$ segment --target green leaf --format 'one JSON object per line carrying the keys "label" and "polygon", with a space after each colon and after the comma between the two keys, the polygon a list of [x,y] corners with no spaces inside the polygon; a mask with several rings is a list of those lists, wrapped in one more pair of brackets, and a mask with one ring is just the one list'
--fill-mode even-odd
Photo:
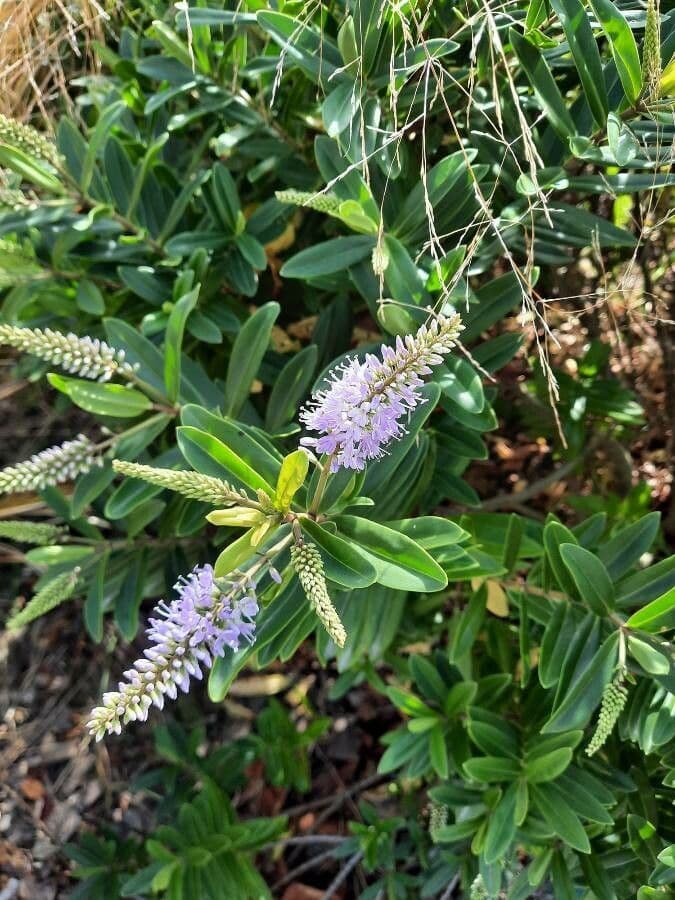
{"label": "green leaf", "polygon": [[628,637],[628,648],[630,653],[634,657],[644,670],[650,674],[657,675],[667,674],[670,670],[670,662],[667,656],[645,642],[632,635]]}
{"label": "green leaf", "polygon": [[255,529],[251,529],[230,543],[219,555],[214,566],[214,572],[217,577],[223,577],[228,575],[256,553],[256,549],[251,542],[251,540]]}
{"label": "green leaf", "polygon": [[143,596],[145,569],[145,555],[142,551],[134,554],[115,603],[115,621],[125,639],[130,641],[135,637],[138,627],[139,606]]}
{"label": "green leaf", "polygon": [[354,235],[356,236],[341,237],[317,244],[299,252],[285,263],[280,271],[281,277],[307,279],[341,272],[370,255],[376,243],[376,239],[369,235]]}
{"label": "green leaf", "polygon": [[178,399],[181,375],[181,350],[185,325],[188,317],[196,305],[201,286],[197,285],[193,290],[183,296],[174,304],[167,324],[164,353],[164,381],[169,401],[173,403]]}
{"label": "green leaf", "polygon": [[441,725],[437,724],[429,733],[429,754],[431,764],[438,776],[443,779],[447,779],[449,775],[448,753],[443,729]]}
{"label": "green leaf", "polygon": [[143,394],[136,390],[121,385],[106,383],[100,383],[58,375],[50,372],[47,377],[50,384],[55,388],[68,396],[79,407],[89,412],[104,416],[110,416],[118,418],[128,418],[135,417],[148,410],[152,407],[151,401]]}
{"label": "green leaf", "polygon": [[333,534],[310,519],[301,519],[301,527],[317,545],[321,550],[327,578],[349,588],[362,588],[374,583],[377,579],[376,568],[365,555],[354,548],[352,544]]}
{"label": "green leaf", "polygon": [[306,452],[300,449],[287,455],[283,460],[277,481],[275,503],[276,508],[285,513],[289,510],[293,498],[304,482],[307,475],[309,464],[309,458]]}
{"label": "green leaf", "polygon": [[465,541],[469,536],[468,532],[451,520],[437,516],[420,516],[413,518],[397,520],[384,523],[387,527],[403,534],[412,539],[420,546],[426,550],[442,549],[455,544]]}
{"label": "green leaf", "polygon": [[560,555],[574,581],[579,595],[585,604],[598,616],[605,616],[615,607],[615,597],[614,586],[604,565],[594,554],[576,544],[562,543],[560,547]]}
{"label": "green leaf", "polygon": [[457,664],[470,650],[477,636],[485,616],[487,600],[487,589],[485,585],[473,594],[468,604],[460,614],[453,619],[453,628],[449,654],[450,662]]}
{"label": "green leaf", "polygon": [[552,614],[545,629],[541,645],[538,669],[539,681],[544,688],[552,688],[558,681],[567,649],[577,626],[577,619],[570,604],[565,601],[557,601],[554,605]]}
{"label": "green leaf", "polygon": [[76,295],[76,302],[79,308],[86,312],[96,316],[102,316],[105,312],[105,302],[100,290],[95,283],[87,279],[82,279],[77,286]]}
{"label": "green leaf", "polygon": [[474,780],[488,783],[508,781],[515,781],[521,774],[521,767],[518,761],[505,757],[489,756],[485,757],[476,757],[468,760],[463,764],[463,768],[468,777]]}
{"label": "green leaf", "polygon": [[672,626],[675,618],[675,587],[671,589],[635,613],[627,620],[626,627],[651,632],[665,626]]}
{"label": "green leaf", "polygon": [[268,431],[273,433],[277,431],[293,419],[300,401],[305,397],[311,386],[316,368],[318,357],[318,349],[315,344],[311,344],[292,356],[281,371],[274,383],[267,407],[265,424]]}
{"label": "green leaf", "polygon": [[460,184],[467,175],[468,168],[476,158],[478,152],[471,147],[450,154],[432,167],[426,174],[424,184],[420,179],[407,195],[393,223],[392,230],[397,237],[408,244],[417,236],[419,231],[428,228],[426,205],[426,197],[433,208],[437,208]]}
{"label": "green leaf", "polygon": [[642,86],[642,79],[640,59],[634,35],[625,17],[612,0],[590,0],[590,4],[608,39],[619,76],[627,98],[631,103],[635,103],[640,94]]}
{"label": "green leaf", "polygon": [[67,565],[72,567],[88,557],[94,552],[94,548],[86,546],[71,546],[51,545],[44,547],[38,547],[30,550],[25,553],[25,558],[32,564],[39,566],[63,566]]}
{"label": "green leaf", "polygon": [[515,818],[517,793],[518,789],[516,784],[512,784],[506,791],[495,808],[489,816],[483,851],[486,863],[491,864],[496,863],[504,857],[515,836],[516,828]]}
{"label": "green leaf", "polygon": [[585,831],[579,819],[567,803],[563,792],[553,785],[549,784],[545,786],[533,785],[530,790],[534,803],[549,827],[564,841],[575,849],[583,853],[591,853],[590,843]]}
{"label": "green leaf", "polygon": [[587,668],[566,693],[554,712],[542,729],[543,734],[566,731],[585,727],[593,712],[600,702],[605,687],[610,682],[616,666],[619,633],[615,630],[603,643],[596,652]]}
{"label": "green leaf", "polygon": [[609,110],[602,65],[596,41],[591,28],[589,18],[580,0],[550,0],[551,4],[562,24],[582,85],[584,94],[598,127],[604,127]]}
{"label": "green leaf", "polygon": [[263,489],[271,498],[274,494],[274,488],[233,450],[211,434],[191,426],[180,426],[176,431],[179,448],[187,461],[196,471],[230,480],[235,480],[236,484],[254,490]]}
{"label": "green leaf", "polygon": [[445,398],[444,406],[451,414],[453,405],[471,414],[478,415],[483,411],[486,401],[480,376],[468,362],[459,356],[454,356],[447,359],[444,365],[437,367],[437,374],[434,379],[438,383]]}
{"label": "green leaf", "polygon": [[660,520],[660,515],[657,511],[646,515],[636,522],[622,530],[607,542],[600,546],[598,553],[599,558],[605,565],[611,579],[615,581],[627,572],[650,548],[658,531]]}
{"label": "green leaf", "polygon": [[252,383],[258,372],[260,365],[269,345],[272,328],[280,312],[280,305],[275,302],[269,302],[258,309],[245,323],[238,334],[233,346],[227,371],[225,394],[225,411],[227,415],[236,417],[248,397]]}
{"label": "green leaf", "polygon": [[21,176],[23,180],[56,194],[63,194],[64,190],[63,185],[59,179],[42,163],[21,150],[0,142],[0,164]]}
{"label": "green leaf", "polygon": [[554,129],[563,139],[573,136],[576,132],[576,128],[560,91],[552,75],[549,67],[541,51],[533,44],[514,29],[512,27],[509,31],[509,40],[520,63],[533,89],[540,106]]}
{"label": "green leaf", "polygon": [[[116,100],[104,107],[95,126],[88,136],[86,153],[83,163],[79,184],[81,191],[86,194],[93,178],[97,157],[102,147],[107,141],[112,128],[127,108],[126,103],[122,100]],[[119,212],[126,213],[126,204]]]}
{"label": "green leaf", "polygon": [[257,13],[257,21],[261,28],[268,32],[281,47],[289,62],[299,66],[313,81],[324,84],[343,63],[337,47],[325,33],[319,31],[302,21],[298,21],[297,16],[284,14],[271,10],[262,10]]}
{"label": "green leaf", "polygon": [[571,597],[577,597],[576,584],[562,558],[560,548],[563,543],[574,544],[578,543],[573,533],[559,522],[551,521],[546,524],[543,534],[543,542],[547,557],[557,583],[561,589]]}
{"label": "green leaf", "polygon": [[539,783],[553,780],[563,773],[570,763],[573,756],[572,748],[562,747],[532,759],[528,759],[525,764],[525,777],[529,783]]}
{"label": "green leaf", "polygon": [[211,180],[205,188],[212,202],[210,207],[217,224],[226,232],[235,235],[240,229],[242,213],[238,194],[235,183],[226,166],[221,163],[216,163]]}
{"label": "green leaf", "polygon": [[83,610],[84,622],[88,633],[95,642],[100,642],[103,637],[103,606],[105,597],[106,575],[109,557],[109,553],[103,553],[98,562],[91,581],[89,587]]}
{"label": "green leaf", "polygon": [[440,590],[447,585],[447,577],[444,571],[423,548],[410,538],[381,524],[358,517],[346,515],[336,518],[339,531],[363,550],[376,569],[378,582],[386,586],[402,590],[423,591],[423,592]]}

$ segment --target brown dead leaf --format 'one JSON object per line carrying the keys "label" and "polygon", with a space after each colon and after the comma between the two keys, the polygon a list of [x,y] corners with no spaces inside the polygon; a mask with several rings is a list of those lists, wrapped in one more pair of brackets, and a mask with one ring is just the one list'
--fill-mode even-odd
{"label": "brown dead leaf", "polygon": [[27,799],[33,801],[41,799],[45,793],[44,785],[38,779],[31,777],[27,777],[21,781],[19,786],[22,794]]}
{"label": "brown dead leaf", "polygon": [[289,885],[282,896],[281,900],[320,900],[324,896],[323,891],[298,882],[295,882]]}

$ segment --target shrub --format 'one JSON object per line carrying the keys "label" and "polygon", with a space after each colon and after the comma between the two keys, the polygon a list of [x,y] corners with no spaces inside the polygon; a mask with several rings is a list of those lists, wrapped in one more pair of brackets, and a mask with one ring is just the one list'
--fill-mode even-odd
{"label": "shrub", "polygon": [[[498,427],[498,374],[518,354],[528,322],[538,340],[525,426],[556,443],[560,477],[590,464],[599,445],[626,439],[644,420],[636,399],[608,370],[603,342],[592,343],[573,376],[549,363],[547,303],[562,269],[587,247],[609,269],[631,258],[641,240],[628,221],[674,181],[669,169],[672,16],[657,13],[602,0],[519,4],[508,12],[495,4],[381,6],[357,0],[332,7],[154,7],[156,18],[102,50],[107,74],[77,82],[86,132],[64,115],[54,145],[29,126],[0,122],[0,162],[7,171],[0,225],[4,301],[0,340],[24,353],[19,370],[48,380],[56,403],[71,404],[92,415],[88,434],[0,471],[2,490],[38,491],[59,525],[45,546],[42,530],[24,558],[42,571],[36,597],[7,624],[17,627],[72,595],[83,599],[83,621],[92,641],[102,641],[107,619],[127,642],[137,636],[143,601],[166,597],[149,621],[145,654],[92,712],[89,728],[98,739],[151,716],[208,670],[208,696],[219,703],[243,668],[287,661],[310,639],[320,664],[337,672],[335,700],[362,681],[400,712],[400,725],[385,735],[378,771],[398,786],[399,810],[389,817],[366,805],[335,853],[369,876],[363,896],[530,896],[547,883],[556,896],[653,897],[675,882],[669,790],[673,779],[673,601],[675,558],[662,551],[658,514],[640,511],[629,524],[601,509],[583,520],[529,517],[527,489],[508,515],[483,500],[465,475],[472,461],[488,457],[485,436]],[[248,752],[262,758],[270,781],[308,790],[307,749],[330,724],[317,719],[305,741],[277,704],[268,707],[255,738],[232,748],[230,779],[215,758],[169,806],[179,823],[127,844],[88,836],[72,852],[85,896],[220,897],[268,896],[253,856],[287,831],[285,818],[238,821],[228,798]],[[184,735],[169,758],[186,767],[191,742]],[[289,753],[277,757],[270,737],[286,734]],[[428,828],[417,821],[428,804]]]}

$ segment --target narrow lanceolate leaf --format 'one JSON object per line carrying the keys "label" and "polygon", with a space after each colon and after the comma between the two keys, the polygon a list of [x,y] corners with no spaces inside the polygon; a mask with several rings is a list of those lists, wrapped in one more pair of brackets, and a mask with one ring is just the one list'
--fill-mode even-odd
{"label": "narrow lanceolate leaf", "polygon": [[188,317],[196,305],[200,289],[199,285],[179,299],[175,304],[170,314],[167,326],[164,354],[164,380],[168,398],[172,403],[177,400],[179,392],[181,372],[181,353],[184,330]]}
{"label": "narrow lanceolate leaf", "polygon": [[575,584],[582,601],[597,615],[604,616],[614,608],[615,602],[614,586],[604,565],[595,555],[580,546],[573,544],[563,543],[560,547],[560,555],[570,574]]}
{"label": "narrow lanceolate leaf", "polygon": [[354,516],[340,516],[337,521],[339,531],[349,538],[350,542],[364,551],[376,569],[378,582],[387,586],[403,590],[433,591],[442,589],[447,583],[447,577],[444,571],[426,551],[417,543],[403,534],[373,521]]}
{"label": "narrow lanceolate leaf", "polygon": [[671,589],[639,610],[630,617],[626,623],[627,628],[639,629],[650,632],[657,630],[661,627],[675,624],[675,587]]}
{"label": "narrow lanceolate leaf", "polygon": [[590,0],[590,4],[608,39],[613,56],[626,96],[631,103],[636,102],[642,87],[642,79],[640,59],[636,42],[632,31],[625,17],[612,0]]}
{"label": "narrow lanceolate leaf", "polygon": [[225,411],[228,416],[236,417],[247,399],[252,384],[264,355],[268,348],[273,325],[280,311],[280,305],[274,301],[261,306],[242,327],[233,346],[226,377],[226,398]]}
{"label": "narrow lanceolate leaf", "polygon": [[560,136],[564,138],[572,137],[576,132],[576,128],[560,91],[553,77],[550,69],[541,51],[514,29],[509,29],[509,39],[519,61],[531,85],[539,104],[553,127]]}
{"label": "narrow lanceolate leaf", "polygon": [[599,127],[604,127],[609,110],[601,61],[596,41],[592,31],[589,19],[580,0],[551,0],[551,4],[561,22],[580,78],[584,93],[594,119]]}

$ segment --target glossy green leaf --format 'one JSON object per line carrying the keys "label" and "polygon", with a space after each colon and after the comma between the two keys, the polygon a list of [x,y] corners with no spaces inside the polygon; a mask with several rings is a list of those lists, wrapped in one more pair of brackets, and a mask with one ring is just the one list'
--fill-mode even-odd
{"label": "glossy green leaf", "polygon": [[280,305],[273,301],[259,308],[245,323],[236,338],[231,354],[226,377],[226,398],[225,411],[227,415],[236,417],[248,397],[252,383],[257,374],[263,358],[269,346],[272,328],[280,312]]}
{"label": "glossy green leaf", "polygon": [[576,132],[576,128],[560,91],[552,75],[549,67],[541,51],[526,38],[522,36],[514,29],[509,29],[509,40],[520,63],[531,85],[542,110],[546,115],[552,126],[563,139],[573,136]]}
{"label": "glossy green leaf", "polygon": [[580,0],[550,0],[552,6],[561,22],[582,84],[585,97],[598,127],[604,127],[609,109],[602,66],[596,41],[592,31],[589,19]]}
{"label": "glossy green leaf", "polygon": [[79,407],[89,412],[104,416],[109,416],[119,418],[130,418],[138,416],[152,407],[151,400],[139,391],[119,384],[93,382],[49,373],[47,377],[51,385],[68,396]]}
{"label": "glossy green leaf", "polygon": [[628,22],[623,14],[612,0],[590,0],[590,4],[607,37],[622,85],[629,101],[634,104],[640,94],[642,86],[642,76],[640,59],[634,35]]}
{"label": "glossy green leaf", "polygon": [[607,615],[615,606],[615,593],[613,584],[605,567],[598,557],[576,544],[562,543],[560,547],[560,555],[576,586],[578,594],[586,605],[597,615],[602,616]]}
{"label": "glossy green leaf", "polygon": [[305,481],[309,466],[309,459],[307,453],[301,449],[292,452],[285,457],[281,466],[276,487],[275,507],[283,512],[288,511],[295,495]]}
{"label": "glossy green leaf", "polygon": [[356,549],[353,544],[334,534],[309,519],[302,519],[301,524],[303,529],[321,550],[326,574],[329,579],[349,588],[362,588],[374,583],[377,579],[377,572],[375,566],[366,555]]}
{"label": "glossy green leaf", "polygon": [[185,458],[195,470],[227,480],[235,480],[237,484],[253,490],[261,489],[271,496],[275,493],[273,487],[232,449],[214,436],[192,426],[180,426],[177,430],[178,445]]}
{"label": "glossy green leaf", "polygon": [[551,521],[546,524],[543,534],[543,541],[547,558],[559,587],[572,598],[576,597],[576,583],[570,572],[568,567],[563,561],[560,548],[563,543],[572,544],[577,544],[575,536],[568,528],[556,521]]}
{"label": "glossy green leaf", "polygon": [[447,577],[444,571],[426,551],[412,539],[399,532],[373,521],[354,516],[338,516],[336,521],[340,533],[348,537],[350,541],[363,550],[376,569],[378,583],[401,590],[430,591],[440,590],[447,585]]}
{"label": "glossy green leaf", "polygon": [[355,236],[341,237],[317,244],[299,252],[288,260],[283,266],[280,272],[281,277],[306,279],[329,275],[337,272],[341,272],[370,255],[375,246],[376,240],[372,235],[357,235]]}
{"label": "glossy green leaf", "polygon": [[564,841],[575,849],[583,853],[591,853],[590,844],[584,828],[576,815],[565,800],[564,793],[552,784],[531,786],[531,795],[534,803],[548,825]]}
{"label": "glossy green leaf", "polygon": [[611,579],[616,580],[626,573],[650,548],[658,531],[660,520],[660,515],[657,511],[646,515],[636,522],[623,529],[607,542],[601,545],[598,552],[599,557],[606,567]]}
{"label": "glossy green leaf", "polygon": [[626,627],[646,631],[655,631],[664,626],[672,626],[675,622],[675,587],[671,589],[636,612],[626,621]]}
{"label": "glossy green leaf", "polygon": [[526,761],[524,768],[526,780],[533,784],[555,780],[569,765],[573,756],[572,748],[562,747],[540,756]]}
{"label": "glossy green leaf", "polygon": [[173,403],[177,400],[180,386],[181,370],[181,355],[183,336],[187,319],[197,303],[200,289],[199,285],[181,297],[173,306],[167,326],[164,353],[164,380],[168,399]]}
{"label": "glossy green leaf", "polygon": [[584,671],[575,681],[542,729],[542,733],[552,733],[571,730],[585,727],[600,701],[605,687],[612,678],[616,666],[618,647],[618,632],[614,631],[601,645]]}
{"label": "glossy green leaf", "polygon": [[517,790],[517,784],[511,784],[489,817],[483,853],[487,864],[495,863],[504,858],[515,836],[516,826],[515,821]]}
{"label": "glossy green leaf", "polygon": [[299,404],[306,396],[312,384],[318,358],[318,347],[313,343],[292,355],[279,374],[273,385],[266,411],[266,428],[273,433],[294,419]]}
{"label": "glossy green leaf", "polygon": [[518,762],[507,757],[487,756],[489,757],[477,757],[467,760],[462,767],[470,779],[488,783],[507,781],[515,781],[521,774],[521,768]]}

